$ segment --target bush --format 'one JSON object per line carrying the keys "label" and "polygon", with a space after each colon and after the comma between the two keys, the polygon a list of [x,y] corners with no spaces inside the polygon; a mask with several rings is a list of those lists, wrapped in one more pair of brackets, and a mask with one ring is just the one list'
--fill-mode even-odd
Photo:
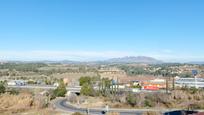
{"label": "bush", "polygon": [[29,81],[26,83],[31,84],[37,84],[37,82],[33,81]]}
{"label": "bush", "polygon": [[19,93],[20,92],[14,89],[12,89],[8,92],[12,95],[18,95]]}
{"label": "bush", "polygon": [[135,86],[132,86],[132,88],[142,89],[141,88],[143,87],[139,85],[139,84]]}
{"label": "bush", "polygon": [[60,81],[60,83],[58,87],[57,86],[57,90],[56,88],[53,92],[56,97],[65,97],[66,92],[67,92],[65,84],[64,85],[63,81]]}
{"label": "bush", "polygon": [[5,87],[3,83],[0,83],[0,94],[5,93],[6,88]]}
{"label": "bush", "polygon": [[91,82],[91,77],[81,77],[79,80],[80,86],[82,86],[87,83],[88,84],[92,83]]}
{"label": "bush", "polygon": [[126,100],[127,100],[127,103],[134,107],[136,104],[136,99],[134,95],[135,94],[129,93]]}
{"label": "bush", "polygon": [[82,95],[89,96],[94,96],[95,92],[93,88],[90,84],[86,83],[87,84],[83,84],[83,85],[80,92]]}
{"label": "bush", "polygon": [[56,95],[55,95],[53,90],[48,90],[50,96],[50,100],[54,100],[56,97]]}
{"label": "bush", "polygon": [[146,99],[144,103],[145,107],[152,107],[152,102],[150,100]]}

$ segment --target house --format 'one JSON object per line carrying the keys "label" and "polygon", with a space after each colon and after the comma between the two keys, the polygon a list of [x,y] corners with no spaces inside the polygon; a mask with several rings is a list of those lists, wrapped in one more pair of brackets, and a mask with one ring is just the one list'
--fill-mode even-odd
{"label": "house", "polygon": [[149,76],[145,76],[147,77],[141,76],[137,76],[133,77],[129,77],[119,78],[118,83],[119,81],[119,85],[120,84],[126,85],[124,86],[129,88],[131,88],[129,87],[140,85],[141,86],[143,82],[151,80],[153,80],[157,77]]}
{"label": "house", "polygon": [[165,89],[166,87],[166,80],[165,79],[161,79],[155,78],[157,79],[142,82],[142,86],[144,90],[154,90]]}

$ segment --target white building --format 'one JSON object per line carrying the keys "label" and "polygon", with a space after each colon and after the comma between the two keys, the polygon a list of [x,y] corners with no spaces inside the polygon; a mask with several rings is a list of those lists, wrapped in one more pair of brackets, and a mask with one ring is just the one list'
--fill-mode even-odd
{"label": "white building", "polygon": [[175,85],[179,87],[193,87],[200,88],[204,88],[204,79],[202,78],[177,78],[175,81]]}

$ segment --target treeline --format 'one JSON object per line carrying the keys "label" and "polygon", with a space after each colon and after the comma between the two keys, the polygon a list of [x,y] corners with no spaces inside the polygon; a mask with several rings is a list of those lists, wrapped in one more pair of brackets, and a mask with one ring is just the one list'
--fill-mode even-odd
{"label": "treeline", "polygon": [[122,65],[118,66],[119,68],[127,73],[127,75],[131,76],[140,75],[150,75],[159,76],[168,77],[175,76],[190,77],[190,74],[188,73],[184,73],[180,74],[176,73],[172,68],[169,67],[175,66],[179,66],[179,64],[170,64],[172,65],[165,64],[161,64],[163,65],[151,65],[147,67],[135,66]]}
{"label": "treeline", "polygon": [[149,74],[150,74],[150,72],[146,70],[142,67],[138,67],[130,66],[123,65],[118,67],[126,72],[126,74],[127,74],[131,76],[136,75]]}
{"label": "treeline", "polygon": [[[97,71],[94,67],[84,66],[83,65],[71,67],[66,67],[62,66],[62,68],[58,65],[52,64],[50,65],[42,63],[3,63],[5,64],[0,64],[0,76],[6,76],[10,75],[15,76],[15,75],[17,71],[22,72],[34,72],[38,74],[51,75],[55,73],[63,74],[64,73],[82,73],[93,72],[97,72]],[[39,69],[41,68],[44,67],[48,69]],[[15,74],[12,74],[13,73]]]}
{"label": "treeline", "polygon": [[48,66],[47,64],[39,63],[22,63],[20,64],[16,63],[7,63],[3,64],[0,64],[0,69],[9,69],[10,71],[14,70],[18,71],[27,72],[29,71],[36,72],[38,71],[38,68]]}

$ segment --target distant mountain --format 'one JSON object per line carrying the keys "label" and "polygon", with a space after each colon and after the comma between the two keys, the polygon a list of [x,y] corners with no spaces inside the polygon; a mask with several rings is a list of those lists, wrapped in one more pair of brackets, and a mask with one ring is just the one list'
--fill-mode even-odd
{"label": "distant mountain", "polygon": [[162,63],[162,61],[160,60],[155,59],[155,58],[143,56],[138,56],[136,57],[132,56],[128,57],[130,56],[126,57],[118,58],[113,58],[105,61],[105,62],[114,63],[142,63],[151,64],[155,64]]}
{"label": "distant mountain", "polygon": [[114,58],[102,61],[98,60],[100,61],[76,61],[68,60],[52,61],[47,60],[37,61],[9,61],[7,62],[16,63],[40,63],[53,64],[57,63],[56,64],[58,63],[63,64],[114,64],[112,63],[116,64],[120,64],[133,63],[137,63],[152,64],[158,64],[163,63],[162,61],[155,59],[151,57],[139,56],[136,57],[132,56],[128,56],[126,57],[118,58]]}

